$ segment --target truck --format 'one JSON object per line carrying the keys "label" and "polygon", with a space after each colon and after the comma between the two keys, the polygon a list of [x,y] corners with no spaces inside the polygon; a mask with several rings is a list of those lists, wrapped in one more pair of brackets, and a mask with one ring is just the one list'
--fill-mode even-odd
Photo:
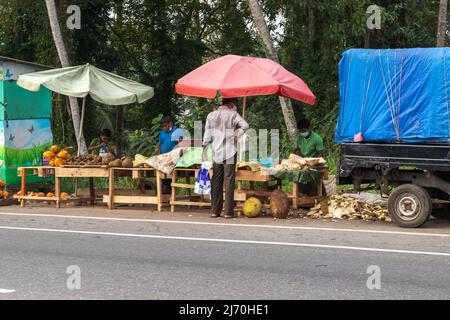
{"label": "truck", "polygon": [[339,66],[340,94],[340,109],[335,134],[335,140],[340,146],[337,183],[340,185],[353,184],[354,190],[359,191],[365,188],[371,188],[388,197],[388,210],[392,221],[401,227],[411,228],[420,227],[429,220],[431,214],[437,217],[450,218],[450,54],[449,48],[418,48],[414,49],[390,49],[386,50],[354,49],[345,52]]}

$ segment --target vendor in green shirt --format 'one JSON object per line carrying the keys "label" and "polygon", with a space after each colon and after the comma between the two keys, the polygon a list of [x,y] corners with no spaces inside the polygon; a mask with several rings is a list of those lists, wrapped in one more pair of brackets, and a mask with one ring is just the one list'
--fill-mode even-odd
{"label": "vendor in green shirt", "polygon": [[323,157],[323,140],[317,132],[312,131],[309,120],[307,119],[301,119],[298,123],[299,137],[298,135],[296,150],[295,148],[294,153],[303,157]]}

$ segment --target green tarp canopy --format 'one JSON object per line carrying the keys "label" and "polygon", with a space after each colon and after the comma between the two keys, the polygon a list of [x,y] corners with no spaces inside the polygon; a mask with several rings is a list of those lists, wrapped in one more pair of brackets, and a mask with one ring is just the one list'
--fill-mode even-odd
{"label": "green tarp canopy", "polygon": [[68,96],[84,98],[89,94],[93,99],[103,104],[110,105],[122,105],[134,103],[142,103],[153,97],[154,93],[153,88],[97,68],[89,64],[86,65],[55,69],[20,75],[16,84],[31,91],[39,91],[41,85],[55,92]]}
{"label": "green tarp canopy", "polygon": [[153,88],[97,68],[89,64],[85,65],[55,69],[31,73],[20,75],[17,81],[17,85],[31,91],[39,91],[40,87],[43,86],[53,91],[64,95],[83,99],[80,127],[77,142],[82,135],[87,94],[89,95],[96,101],[108,105],[124,105],[134,103],[142,103],[148,100],[154,96],[154,90]]}

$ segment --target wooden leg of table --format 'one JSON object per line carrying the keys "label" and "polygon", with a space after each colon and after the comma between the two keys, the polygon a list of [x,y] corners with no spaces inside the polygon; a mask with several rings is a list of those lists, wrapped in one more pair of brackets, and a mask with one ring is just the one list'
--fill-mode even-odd
{"label": "wooden leg of table", "polygon": [[140,190],[143,195],[145,192],[145,175],[141,172],[139,172],[138,177],[139,175]]}
{"label": "wooden leg of table", "polygon": [[78,178],[74,178],[74,189],[75,197],[78,197]]}
{"label": "wooden leg of table", "polygon": [[160,212],[162,211],[162,176],[160,172],[160,171],[157,170],[156,173],[157,191],[157,211]]}
{"label": "wooden leg of table", "polygon": [[[26,196],[26,169],[23,168],[21,171],[21,196]],[[23,199],[21,199],[20,204],[21,207],[24,207],[25,205],[25,200]]]}
{"label": "wooden leg of table", "polygon": [[114,205],[114,187],[115,173],[113,168],[110,169],[109,180],[109,194],[108,207],[109,209],[113,209]]}
{"label": "wooden leg of table", "polygon": [[56,204],[56,208],[60,208],[60,198],[61,194],[60,185],[60,179],[62,178],[56,177],[55,178],[55,190]]}
{"label": "wooden leg of table", "polygon": [[89,180],[90,199],[90,203],[93,207],[95,203],[95,197],[94,182],[94,178],[90,177]]}
{"label": "wooden leg of table", "polygon": [[294,182],[292,183],[292,187],[293,205],[294,209],[298,209],[298,182]]}
{"label": "wooden leg of table", "polygon": [[[172,213],[175,212],[175,207],[174,203],[176,200],[176,187],[172,186],[171,187],[171,211]],[[172,184],[176,183],[177,175],[176,170],[174,170],[172,174]]]}
{"label": "wooden leg of table", "polygon": [[323,198],[323,180],[321,177],[319,183],[318,181],[317,192],[317,196],[321,198],[322,196]]}
{"label": "wooden leg of table", "polygon": [[[189,172],[186,171],[185,174],[185,182],[186,184],[190,184],[190,177]],[[187,190],[188,198],[189,200],[187,201],[191,202],[191,194],[192,196],[191,190],[189,187]],[[192,206],[188,205],[188,209],[192,208],[190,207]]]}

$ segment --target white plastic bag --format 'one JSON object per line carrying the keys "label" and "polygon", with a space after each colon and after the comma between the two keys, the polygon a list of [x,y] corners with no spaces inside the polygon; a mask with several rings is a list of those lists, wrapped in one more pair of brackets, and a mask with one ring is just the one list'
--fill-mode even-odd
{"label": "white plastic bag", "polygon": [[209,172],[213,164],[209,161],[204,161],[202,164],[197,176],[194,191],[196,194],[203,195],[210,195],[211,193],[211,184]]}

